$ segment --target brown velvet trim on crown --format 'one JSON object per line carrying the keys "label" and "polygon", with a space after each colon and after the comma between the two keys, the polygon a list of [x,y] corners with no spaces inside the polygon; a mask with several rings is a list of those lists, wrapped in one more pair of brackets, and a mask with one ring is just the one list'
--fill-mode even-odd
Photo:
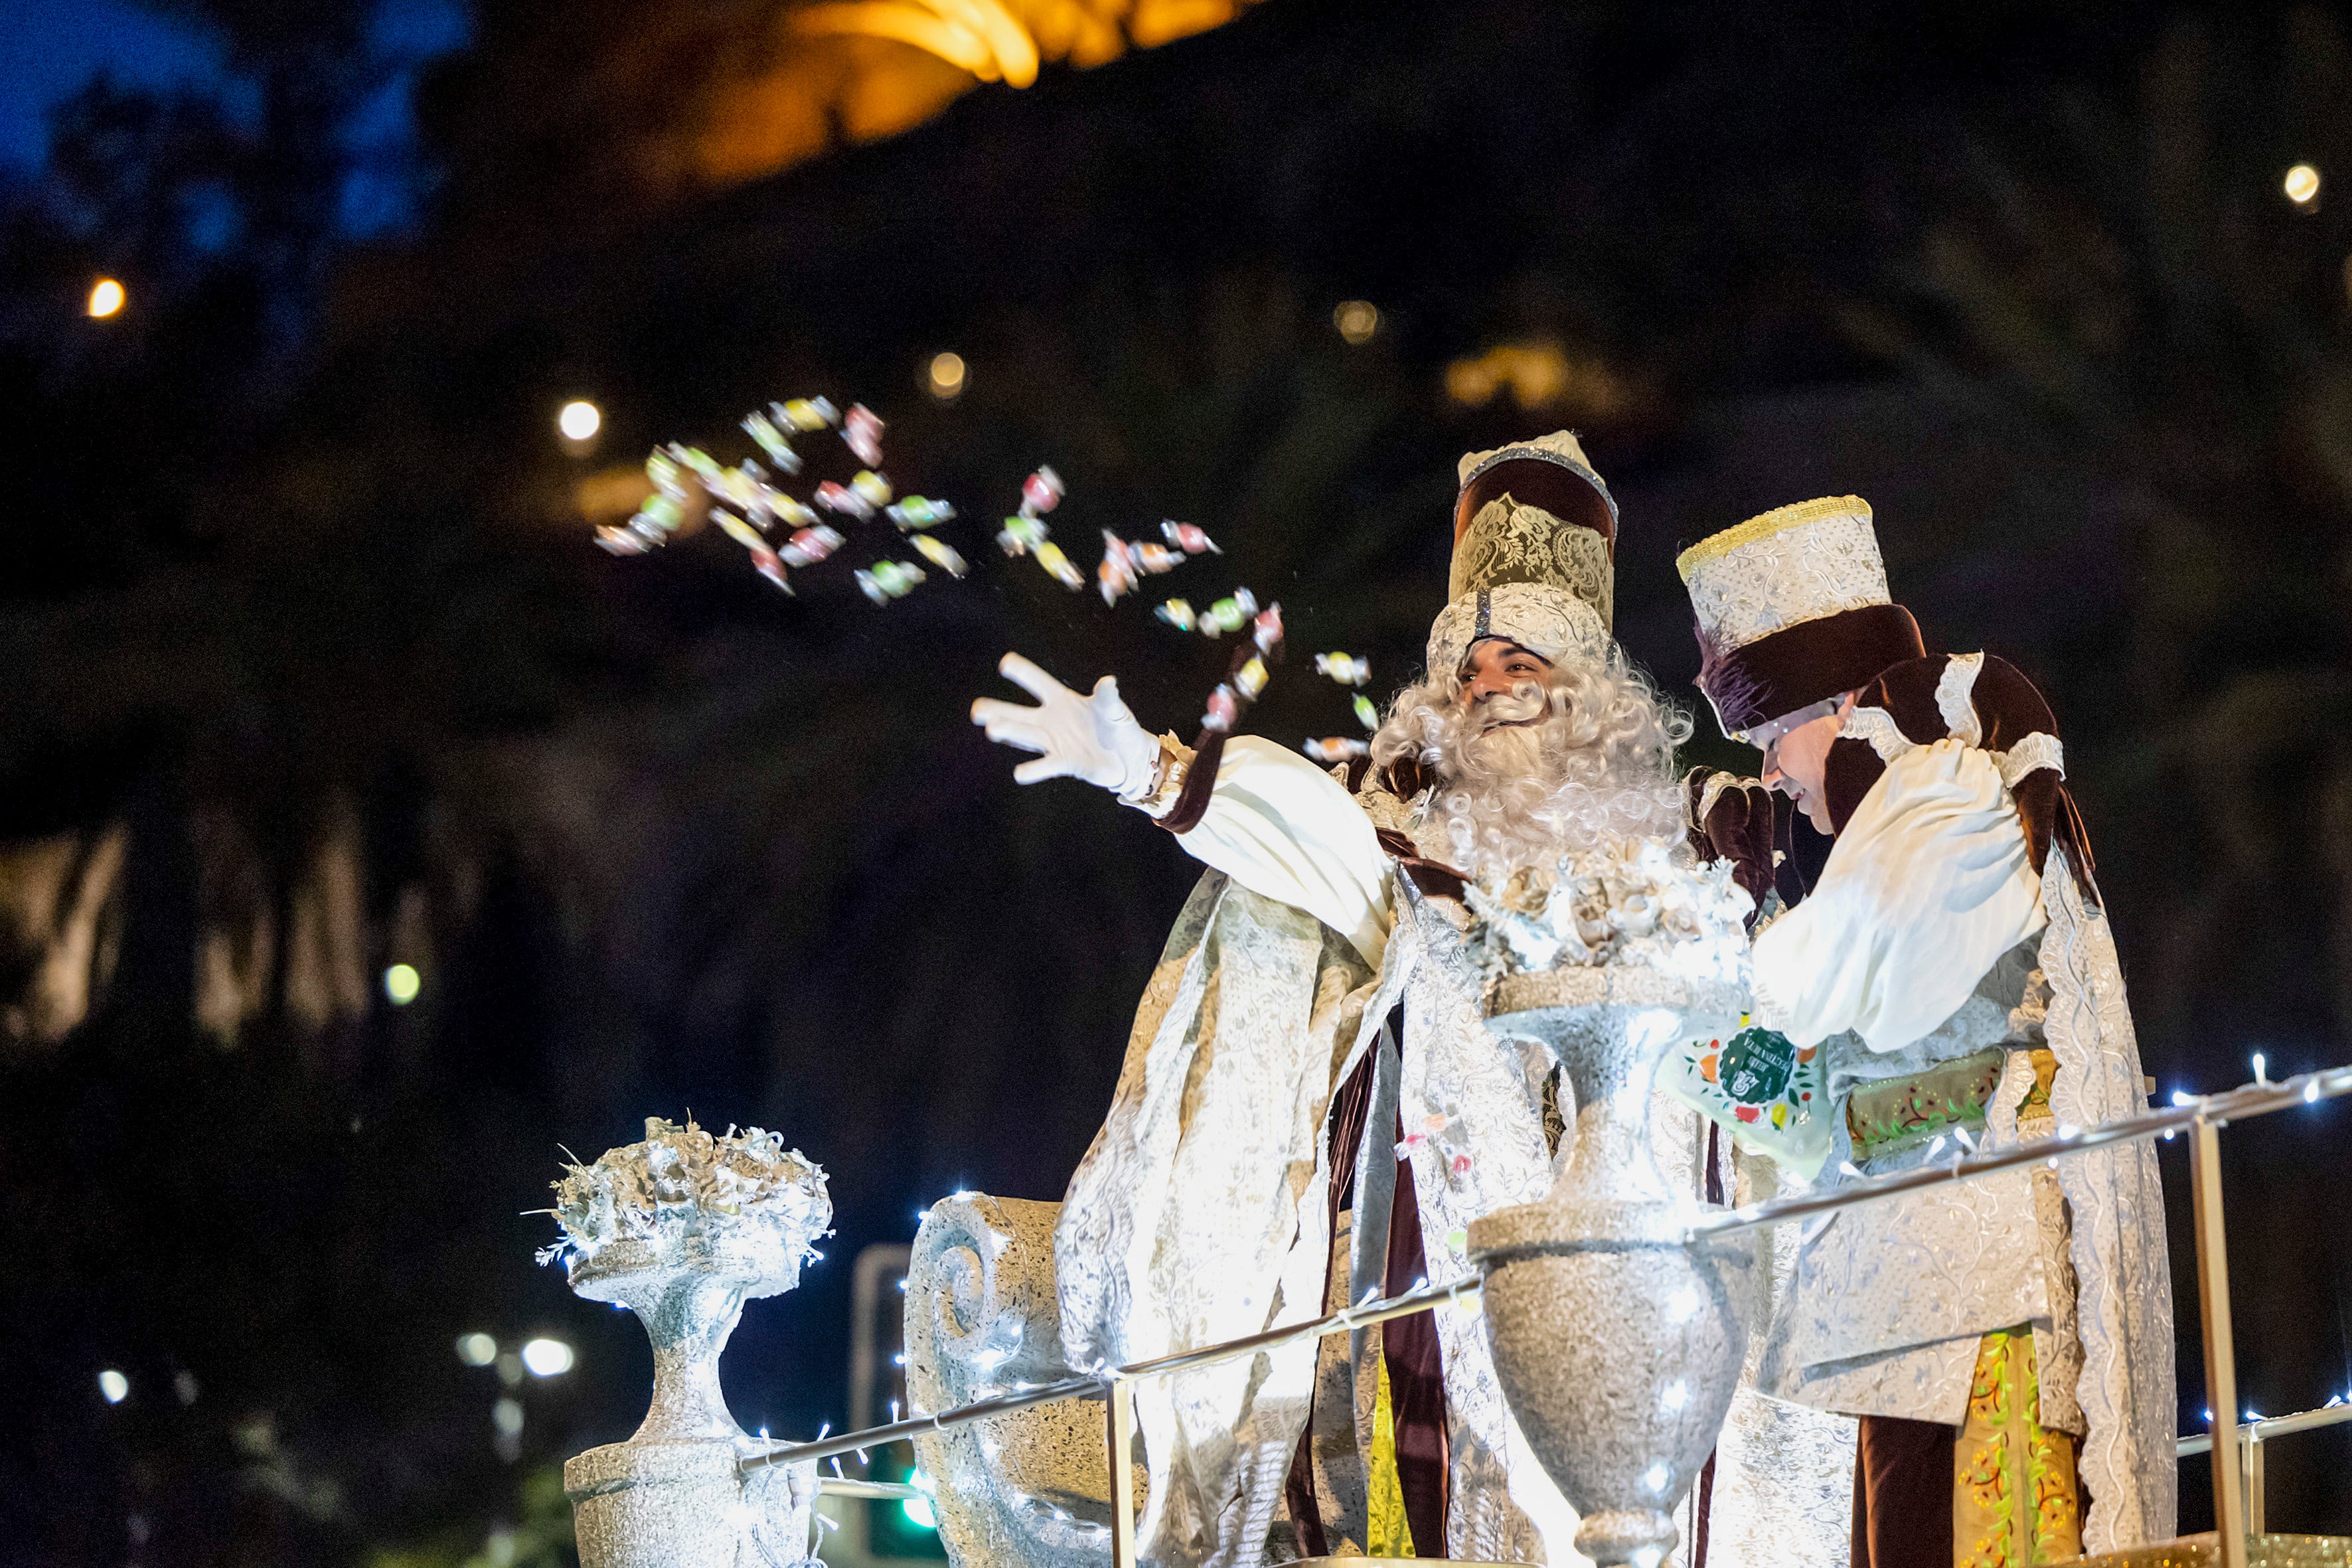
{"label": "brown velvet trim on crown", "polygon": [[1502,462],[1476,476],[1458,495],[1454,536],[1456,545],[1479,510],[1488,502],[1507,493],[1522,505],[1537,508],[1564,521],[1589,528],[1601,536],[1613,557],[1617,522],[1602,495],[1573,470],[1559,464],[1529,457]]}
{"label": "brown velvet trim on crown", "polygon": [[1822,700],[1866,685],[1881,671],[1902,661],[1924,657],[1925,647],[1916,622],[1904,606],[1890,604],[1860,607],[1789,626],[1727,653],[1716,650],[1701,630],[1702,668],[1696,683],[1709,700],[1727,735],[1736,735]]}

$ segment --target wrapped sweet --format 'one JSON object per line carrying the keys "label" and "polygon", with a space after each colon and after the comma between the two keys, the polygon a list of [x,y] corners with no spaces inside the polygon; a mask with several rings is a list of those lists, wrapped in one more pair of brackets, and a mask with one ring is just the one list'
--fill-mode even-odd
{"label": "wrapped sweet", "polygon": [[1187,600],[1181,598],[1171,598],[1155,608],[1153,613],[1157,618],[1182,632],[1190,632],[1195,629],[1197,622],[1194,611]]}
{"label": "wrapped sweet", "polygon": [[959,552],[940,540],[929,534],[920,533],[912,536],[911,542],[916,550],[955,579],[961,579],[969,572],[968,564]]}
{"label": "wrapped sweet", "polygon": [[850,489],[871,506],[880,508],[888,504],[893,497],[893,489],[886,478],[869,468],[861,470],[850,480]]}
{"label": "wrapped sweet", "polygon": [[1370,679],[1370,668],[1367,658],[1340,652],[1318,654],[1315,656],[1316,671],[1339,684],[1357,687],[1364,686]]}
{"label": "wrapped sweet", "polygon": [[740,426],[784,475],[797,474],[803,467],[803,459],[791,447],[784,434],[768,414],[755,411],[745,417]]}
{"label": "wrapped sweet", "polygon": [[885,423],[862,404],[854,404],[843,417],[842,433],[844,440],[857,458],[867,468],[878,468],[882,462],[881,437]]}
{"label": "wrapped sweet", "polygon": [[929,500],[919,495],[911,495],[887,507],[885,515],[902,531],[927,529],[953,520],[957,514],[953,506],[944,501]]}
{"label": "wrapped sweet", "polygon": [[873,504],[853,490],[836,482],[825,480],[817,487],[814,499],[819,507],[865,521],[876,515]]}
{"label": "wrapped sweet", "polygon": [[1196,526],[1170,520],[1162,523],[1163,534],[1171,543],[1187,554],[1197,554],[1204,552],[1223,553],[1205,532]]}
{"label": "wrapped sweet", "polygon": [[1041,566],[1067,588],[1075,591],[1084,588],[1085,579],[1079,569],[1068,560],[1061,548],[1047,539],[1036,545],[1033,552]]}
{"label": "wrapped sweet", "polygon": [[1301,749],[1310,758],[1328,764],[1333,764],[1368,756],[1370,752],[1369,742],[1360,738],[1346,737],[1308,738]]}
{"label": "wrapped sweet", "polygon": [[815,398],[795,399],[779,405],[772,405],[772,411],[781,423],[797,431],[807,432],[824,428],[838,423],[841,415],[828,400],[821,396]]}

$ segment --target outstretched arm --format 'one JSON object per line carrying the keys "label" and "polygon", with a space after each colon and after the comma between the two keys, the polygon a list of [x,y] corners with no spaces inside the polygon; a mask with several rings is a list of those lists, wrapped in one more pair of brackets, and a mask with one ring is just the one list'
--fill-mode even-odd
{"label": "outstretched arm", "polygon": [[[1388,861],[1370,822],[1343,786],[1304,757],[1255,737],[1235,736],[1224,746],[1209,806],[1197,825],[1178,836],[1189,853],[1259,895],[1302,909],[1345,936],[1375,966],[1381,960],[1389,930]],[[1015,781],[1025,784],[1062,776],[1083,778],[1157,816],[1173,802],[1174,772],[1191,760],[1181,746],[1145,732],[1118,695],[1115,678],[1106,676],[1084,698],[1020,655],[1007,654],[999,670],[1039,700],[1035,708],[984,698],[972,704],[972,719],[990,738],[1040,755],[1016,767]]]}

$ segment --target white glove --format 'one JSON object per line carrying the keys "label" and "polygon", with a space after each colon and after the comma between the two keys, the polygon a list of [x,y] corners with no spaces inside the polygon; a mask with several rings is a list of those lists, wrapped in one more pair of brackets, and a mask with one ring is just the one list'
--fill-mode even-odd
{"label": "white glove", "polygon": [[984,698],[974,700],[971,716],[989,739],[1042,754],[1014,769],[1014,780],[1024,785],[1059,776],[1074,776],[1132,800],[1142,798],[1158,782],[1161,743],[1141,728],[1118,695],[1115,677],[1106,675],[1096,685],[1090,697],[1082,697],[1028,659],[1010,652],[999,663],[1000,673],[1040,700],[1035,708]]}

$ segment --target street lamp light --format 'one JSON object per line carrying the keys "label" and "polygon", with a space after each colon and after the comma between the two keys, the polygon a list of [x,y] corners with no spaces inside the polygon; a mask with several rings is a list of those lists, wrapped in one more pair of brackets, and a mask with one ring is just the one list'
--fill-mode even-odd
{"label": "street lamp light", "polygon": [[100,277],[92,285],[87,299],[87,314],[93,319],[105,319],[114,316],[121,310],[126,301],[125,289],[119,281],[110,277]]}
{"label": "street lamp light", "polygon": [[561,433],[566,439],[574,443],[584,443],[593,438],[601,427],[602,415],[596,405],[585,399],[574,399],[564,404],[559,412],[557,424]]}

